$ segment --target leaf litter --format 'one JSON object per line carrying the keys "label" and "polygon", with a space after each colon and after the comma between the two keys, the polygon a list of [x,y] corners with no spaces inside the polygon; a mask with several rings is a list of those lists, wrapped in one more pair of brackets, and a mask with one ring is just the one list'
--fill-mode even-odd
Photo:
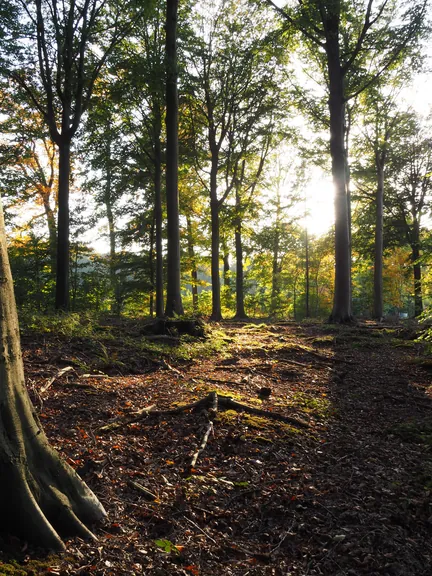
{"label": "leaf litter", "polygon": [[[285,323],[260,326],[226,322],[217,327],[227,335],[227,347],[198,359],[181,360],[167,352],[165,359],[132,358],[129,372],[126,352],[121,354],[121,371],[116,364],[98,371],[91,365],[92,353],[81,341],[23,341],[28,387],[52,444],[89,484],[107,509],[109,520],[97,530],[98,542],[67,541],[67,553],[38,574],[97,576],[146,574],[161,575],[358,575],[421,576],[432,572],[432,459],[431,388],[428,373],[412,362],[416,349],[399,346],[384,332],[379,347],[374,346],[376,327],[352,328],[339,328],[329,335],[326,325]],[[128,424],[134,414],[150,405],[162,410],[196,402],[212,392],[259,409],[308,422],[307,429],[265,417],[234,410],[218,412],[209,419],[209,410],[143,416]],[[97,431],[113,421],[124,425],[103,434]],[[19,558],[37,553],[26,548]],[[24,574],[31,574],[23,560],[20,564]],[[199,455],[191,469],[190,463],[197,450]],[[208,435],[205,447],[200,451],[204,434]],[[107,347],[105,357],[115,357]],[[64,371],[65,364],[75,369]]]}

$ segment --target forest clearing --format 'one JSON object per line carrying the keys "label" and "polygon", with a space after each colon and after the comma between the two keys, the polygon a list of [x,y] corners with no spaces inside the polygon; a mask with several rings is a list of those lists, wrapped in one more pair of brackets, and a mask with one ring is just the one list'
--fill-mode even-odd
{"label": "forest clearing", "polygon": [[432,488],[431,350],[432,278],[431,0],[19,0],[0,0],[0,449],[0,576],[45,574],[90,576],[149,575],[419,576],[431,574]]}
{"label": "forest clearing", "polygon": [[[28,388],[51,443],[90,486],[107,510],[108,518],[96,530],[98,541],[68,540],[65,555],[36,559],[37,551],[7,537],[2,543],[0,574],[118,575],[122,574],[247,575],[422,575],[430,574],[432,548],[431,539],[432,439],[430,363],[424,355],[425,344],[414,339],[413,326],[366,324],[355,326],[334,326],[316,322],[242,323],[228,322],[213,326],[206,339],[182,338],[163,343],[142,336],[142,325],[138,322],[113,319],[90,334],[83,325],[67,336],[31,329],[22,336]],[[208,442],[192,468],[191,459],[201,444],[209,422],[209,411],[137,416],[136,412],[154,404],[154,410],[164,410],[200,400],[212,391],[246,405],[268,411],[269,418],[232,410],[216,412]],[[297,426],[271,418],[277,413],[306,424]],[[8,558],[19,559],[19,564],[8,564]],[[111,423],[120,427],[100,430]]]}

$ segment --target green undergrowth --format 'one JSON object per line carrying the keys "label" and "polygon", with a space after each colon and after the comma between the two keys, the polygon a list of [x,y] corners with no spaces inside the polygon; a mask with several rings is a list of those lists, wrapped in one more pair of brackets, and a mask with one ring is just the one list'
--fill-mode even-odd
{"label": "green undergrowth", "polygon": [[[125,374],[131,364],[142,365],[143,359],[158,362],[162,359],[174,362],[190,361],[218,354],[223,358],[231,357],[229,348],[235,341],[221,330],[206,325],[204,338],[183,335],[176,339],[149,339],[142,333],[146,319],[120,318],[87,313],[62,313],[48,315],[24,312],[19,315],[22,336],[37,341],[39,337],[45,342],[67,342],[73,345],[74,352],[71,364],[87,372],[91,370],[106,371],[117,371]],[[86,353],[80,358],[80,349]]]}
{"label": "green undergrowth", "polygon": [[248,440],[259,443],[273,443],[275,431],[278,433],[279,438],[285,438],[304,433],[303,431],[292,426],[284,422],[252,414],[244,413],[240,413],[234,410],[228,410],[218,413],[216,421],[223,425],[230,425],[238,427],[241,433],[240,440]]}
{"label": "green undergrowth", "polygon": [[58,573],[60,562],[58,557],[52,556],[38,559],[29,559],[27,558],[21,562],[15,559],[9,559],[5,561],[0,561],[0,576],[40,576],[54,573]]}
{"label": "green undergrowth", "polygon": [[76,337],[83,338],[97,337],[112,338],[112,326],[104,325],[102,316],[89,313],[58,313],[44,314],[21,311],[19,314],[19,318],[21,333],[25,335],[52,335],[61,338],[72,338]]}
{"label": "green undergrowth", "polygon": [[316,418],[324,420],[329,417],[332,405],[330,401],[325,397],[310,396],[302,392],[296,392],[286,404],[286,405],[298,408],[303,412],[308,414]]}
{"label": "green undergrowth", "polygon": [[427,422],[404,422],[392,428],[390,432],[405,442],[410,442],[420,444],[425,444],[428,446],[432,446],[432,420]]}

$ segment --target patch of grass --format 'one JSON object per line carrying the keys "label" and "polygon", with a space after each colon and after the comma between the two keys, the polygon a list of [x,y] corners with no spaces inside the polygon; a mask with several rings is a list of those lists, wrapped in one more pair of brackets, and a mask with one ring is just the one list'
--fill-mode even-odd
{"label": "patch of grass", "polygon": [[415,341],[409,340],[405,340],[397,338],[393,338],[390,340],[390,344],[395,348],[402,348],[411,349],[416,348],[417,344]]}
{"label": "patch of grass", "polygon": [[326,335],[318,337],[317,337],[312,340],[312,344],[315,346],[326,345],[333,345],[334,343],[334,337],[331,335]]}
{"label": "patch of grass", "polygon": [[432,370],[432,357],[418,357],[414,358],[410,358],[406,361],[410,364],[413,364],[417,366],[421,367],[429,371]]}
{"label": "patch of grass", "polygon": [[324,419],[329,416],[331,408],[331,402],[327,398],[323,397],[310,396],[302,392],[297,392],[287,404],[288,405],[298,407],[304,412],[320,419]]}
{"label": "patch of grass", "polygon": [[432,421],[427,423],[411,422],[406,422],[398,425],[391,429],[391,433],[398,437],[405,442],[410,442],[420,444],[425,444],[432,447]]}
{"label": "patch of grass", "polygon": [[260,443],[268,443],[272,442],[269,437],[264,434],[273,434],[277,433],[280,437],[284,438],[295,435],[302,434],[302,431],[284,422],[256,415],[246,413],[242,413],[232,410],[223,411],[218,413],[217,420],[223,425],[231,425],[237,427],[241,436],[245,440],[249,440]]}
{"label": "patch of grass", "polygon": [[53,556],[42,559],[31,559],[22,563],[14,559],[9,560],[5,562],[0,562],[0,576],[34,576],[39,575],[39,576],[52,573],[53,567],[58,568],[60,563],[58,558]]}

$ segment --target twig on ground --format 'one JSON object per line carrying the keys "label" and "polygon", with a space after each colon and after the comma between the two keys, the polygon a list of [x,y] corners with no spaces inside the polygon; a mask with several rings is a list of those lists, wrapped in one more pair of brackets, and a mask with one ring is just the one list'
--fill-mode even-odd
{"label": "twig on ground", "polygon": [[52,385],[55,381],[61,377],[61,376],[70,371],[75,370],[72,366],[66,366],[58,371],[56,375],[49,380],[40,390],[41,394],[45,393]]}
{"label": "twig on ground", "polygon": [[194,468],[198,459],[199,455],[203,452],[207,444],[210,434],[213,430],[213,420],[216,416],[218,408],[218,396],[216,392],[212,392],[210,395],[212,404],[209,410],[209,422],[207,428],[200,446],[196,452],[195,452],[191,461],[190,468]]}
{"label": "twig on ground", "polygon": [[183,516],[185,519],[186,520],[196,528],[211,541],[215,544],[217,544],[217,542],[208,534],[198,525],[193,521],[186,516]]}

